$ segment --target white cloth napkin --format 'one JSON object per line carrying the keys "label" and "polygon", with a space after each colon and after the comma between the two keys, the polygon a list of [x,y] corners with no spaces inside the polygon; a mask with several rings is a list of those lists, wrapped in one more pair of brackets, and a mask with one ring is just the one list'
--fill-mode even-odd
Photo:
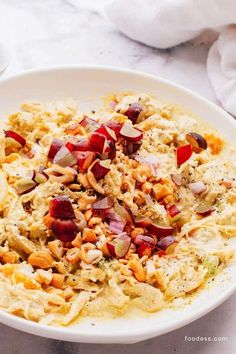
{"label": "white cloth napkin", "polygon": [[0,73],[6,69],[9,64],[9,54],[5,46],[1,43],[0,44]]}
{"label": "white cloth napkin", "polygon": [[209,51],[207,63],[207,69],[209,78],[217,97],[225,109],[236,116],[236,24],[236,4],[236,0],[113,0],[106,6],[106,15],[118,29],[131,38],[151,46],[164,49],[174,46],[194,38],[208,29],[216,29],[220,31],[220,35]]}

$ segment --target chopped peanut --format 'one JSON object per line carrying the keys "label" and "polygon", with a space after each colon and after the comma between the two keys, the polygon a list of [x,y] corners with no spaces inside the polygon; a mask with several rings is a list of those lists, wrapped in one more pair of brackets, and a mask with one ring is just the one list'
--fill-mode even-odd
{"label": "chopped peanut", "polygon": [[152,188],[152,184],[150,182],[146,182],[142,184],[141,189],[142,191],[149,194],[151,192]]}
{"label": "chopped peanut", "polygon": [[7,263],[13,264],[18,262],[19,260],[19,255],[14,251],[10,251],[8,252],[7,252],[1,256],[1,259],[4,264]]}
{"label": "chopped peanut", "polygon": [[92,209],[87,210],[84,214],[84,217],[87,222],[89,221],[92,216]]}
{"label": "chopped peanut", "polygon": [[109,257],[110,255],[109,251],[108,250],[106,241],[106,237],[104,234],[100,236],[99,237],[97,244],[96,244],[98,249],[101,250],[104,256]]}
{"label": "chopped peanut", "polygon": [[88,226],[91,227],[97,224],[99,224],[102,220],[102,218],[98,217],[92,217],[88,222]]}
{"label": "chopped peanut", "polygon": [[13,275],[14,281],[16,284],[21,283],[23,283],[25,288],[28,289],[39,289],[40,287],[39,283],[38,283],[33,279],[32,279],[24,274],[17,272]]}
{"label": "chopped peanut", "polygon": [[0,272],[2,272],[5,276],[9,276],[13,274],[14,268],[12,265],[13,264],[9,264],[10,263],[0,266]]}
{"label": "chopped peanut", "polygon": [[78,135],[86,135],[86,133],[83,127],[78,124],[78,125],[73,126],[75,127],[69,127],[65,129],[65,133],[71,135],[75,135],[73,136]]}
{"label": "chopped peanut", "polygon": [[72,248],[67,251],[66,256],[67,261],[71,263],[72,264],[74,264],[78,262],[81,258],[80,254],[80,250],[76,247],[74,248]]}
{"label": "chopped peanut", "polygon": [[205,136],[204,136],[207,141],[207,143],[209,147],[212,154],[218,154],[222,151],[223,145],[223,140],[219,137],[213,134],[205,134]]}
{"label": "chopped peanut", "polygon": [[136,279],[141,282],[145,282],[146,278],[146,274],[144,269],[142,265],[138,260],[133,259],[129,261],[128,265],[129,267],[133,272]]}
{"label": "chopped peanut", "polygon": [[44,283],[42,284],[49,285],[51,283],[52,279],[52,272],[41,269],[38,269],[36,273],[37,273],[37,279],[39,283]]}
{"label": "chopped peanut", "polygon": [[102,251],[97,249],[93,249],[95,250],[89,250],[87,253],[84,261],[88,264],[95,264],[97,263],[102,259],[103,255]]}
{"label": "chopped peanut", "polygon": [[74,292],[70,286],[68,286],[64,291],[64,297],[65,299],[69,299],[74,296]]}
{"label": "chopped peanut", "polygon": [[158,183],[152,187],[152,192],[154,196],[154,197],[157,201],[161,199],[169,194],[170,194],[170,192],[169,188],[165,185]]}
{"label": "chopped peanut", "polygon": [[137,181],[141,183],[145,183],[148,178],[152,176],[151,166],[144,164],[140,164],[137,168],[133,169],[132,174],[133,178],[137,180]]}
{"label": "chopped peanut", "polygon": [[139,227],[136,227],[131,233],[131,237],[133,241],[137,236],[138,235],[144,235],[144,231],[145,232],[143,228]]}
{"label": "chopped peanut", "polygon": [[56,240],[48,242],[48,246],[54,257],[58,258],[59,260],[63,255],[64,254],[63,243],[59,240]]}
{"label": "chopped peanut", "polygon": [[47,251],[36,251],[32,253],[31,253],[29,257],[28,258],[28,263],[34,266],[44,269],[51,268],[53,263],[53,258],[49,252]]}
{"label": "chopped peanut", "polygon": [[44,215],[43,221],[45,225],[48,229],[51,229],[52,225],[52,224],[55,220],[55,218],[50,216],[49,212],[45,217]]}
{"label": "chopped peanut", "polygon": [[135,202],[137,205],[141,205],[145,203],[146,199],[145,197],[146,197],[145,193],[144,192],[137,189],[136,189],[134,193],[134,196]]}
{"label": "chopped peanut", "polygon": [[85,194],[86,195],[81,196],[78,201],[79,209],[82,210],[86,210],[90,208],[91,208],[91,206],[97,199],[97,197],[95,196],[89,196]]}
{"label": "chopped peanut", "polygon": [[67,186],[70,190],[75,191],[80,191],[81,190],[81,186],[79,184],[73,183],[71,184],[70,184]]}
{"label": "chopped peanut", "polygon": [[63,288],[64,283],[65,279],[65,275],[57,273],[53,273],[52,276],[52,278],[51,285],[56,288],[61,289]]}
{"label": "chopped peanut", "polygon": [[71,243],[74,247],[80,248],[82,244],[82,241],[81,232],[79,232],[76,237]]}
{"label": "chopped peanut", "polygon": [[94,230],[88,228],[84,228],[84,229],[82,233],[82,240],[86,242],[88,242],[95,243],[97,240],[97,236]]}
{"label": "chopped peanut", "polygon": [[5,157],[4,159],[4,163],[10,163],[14,161],[15,161],[20,158],[20,155],[17,153],[11,153],[11,154]]}
{"label": "chopped peanut", "polygon": [[88,179],[87,175],[85,175],[81,173],[80,172],[77,176],[77,180],[83,187],[87,189],[90,188],[91,188],[91,186]]}
{"label": "chopped peanut", "polygon": [[92,243],[86,242],[88,243],[83,244],[81,247],[81,251],[80,255],[82,260],[87,263],[86,260],[87,254],[89,250],[94,250],[96,248],[94,244]]}

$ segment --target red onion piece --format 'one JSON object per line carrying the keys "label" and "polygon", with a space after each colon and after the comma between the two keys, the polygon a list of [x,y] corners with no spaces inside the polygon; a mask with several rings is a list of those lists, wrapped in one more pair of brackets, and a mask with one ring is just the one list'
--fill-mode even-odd
{"label": "red onion piece", "polygon": [[18,194],[20,195],[31,192],[38,184],[33,180],[34,176],[33,174],[32,176],[26,177],[18,181],[16,185],[16,189]]}
{"label": "red onion piece", "polygon": [[124,224],[133,224],[133,220],[132,217],[129,212],[125,207],[121,205],[117,202],[116,202],[114,206],[114,211],[115,209],[116,214],[118,214],[121,219],[126,223]]}
{"label": "red onion piece", "polygon": [[189,188],[192,192],[192,193],[196,194],[200,194],[205,191],[206,191],[207,187],[202,181],[200,181],[198,182],[191,183],[187,186],[189,186]]}
{"label": "red onion piece", "polygon": [[92,208],[95,210],[104,210],[112,208],[114,204],[113,200],[109,197],[105,197],[105,198],[99,200],[92,205]]}
{"label": "red onion piece", "polygon": [[33,179],[37,184],[39,184],[47,182],[48,178],[48,176],[46,174],[38,172],[35,172],[35,175]]}
{"label": "red onion piece", "polygon": [[182,184],[182,175],[180,174],[171,174],[171,178],[173,182],[173,184],[174,182],[176,186],[181,186]]}
{"label": "red onion piece", "polygon": [[109,230],[116,234],[121,234],[123,232],[125,225],[125,223],[121,220],[111,220],[109,223]]}
{"label": "red onion piece", "polygon": [[205,216],[207,216],[212,213],[215,209],[214,207],[210,206],[208,206],[202,203],[203,204],[199,204],[195,209],[195,212],[200,215]]}
{"label": "red onion piece", "polygon": [[18,134],[17,132],[9,130],[5,130],[7,131],[4,131],[5,135],[6,138],[10,138],[12,139],[23,147],[26,145],[26,141],[25,138]]}

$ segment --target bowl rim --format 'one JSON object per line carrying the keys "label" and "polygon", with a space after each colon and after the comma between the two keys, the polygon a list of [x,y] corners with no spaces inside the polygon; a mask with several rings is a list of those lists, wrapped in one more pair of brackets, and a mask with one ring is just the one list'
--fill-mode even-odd
{"label": "bowl rim", "polygon": [[[129,332],[126,331],[114,333],[106,333],[102,332],[93,333],[88,330],[82,333],[77,329],[73,327],[55,327],[37,323],[0,310],[0,322],[11,327],[31,334],[38,335],[48,338],[78,342],[93,343],[102,343],[135,342],[161,335],[182,327],[194,321],[203,316],[221,304],[235,292],[236,288],[236,284],[232,284],[219,295],[211,304],[204,305],[192,314],[186,314],[185,318],[178,323],[168,324],[163,324],[163,328],[157,332],[155,328],[152,330],[141,327],[134,330],[130,328]],[[171,81],[154,75],[139,71],[114,66],[100,65],[62,65],[54,66],[36,68],[29,70],[24,70],[14,75],[14,73],[0,79],[0,85],[11,81],[17,79],[36,74],[43,74],[53,72],[76,70],[82,71],[87,70],[114,72],[122,74],[126,73],[133,76],[152,80],[171,87],[184,94],[192,97],[197,100],[201,101],[222,116],[222,119],[227,120],[229,124],[236,126],[236,120],[228,113],[214,103],[203,97],[199,94],[191,90]]]}

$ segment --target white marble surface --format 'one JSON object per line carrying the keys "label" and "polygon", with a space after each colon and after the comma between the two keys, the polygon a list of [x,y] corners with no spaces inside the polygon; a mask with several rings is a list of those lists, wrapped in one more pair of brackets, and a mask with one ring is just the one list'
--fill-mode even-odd
{"label": "white marble surface", "polygon": [[[108,0],[0,0],[0,42],[4,43],[10,54],[10,65],[0,77],[5,77],[23,70],[44,66],[76,64],[90,64],[111,65],[135,69],[151,73],[172,80],[196,91],[205,97],[216,102],[206,74],[205,62],[209,44],[203,44],[189,43],[171,50],[163,51],[147,47],[132,41],[116,31],[101,15],[103,5]],[[104,353],[121,354],[156,354],[162,353],[169,354],[173,353],[212,354],[232,354],[236,352],[235,324],[236,320],[236,313],[235,308],[236,294],[225,303],[205,317],[181,329],[155,339],[129,346],[115,345],[94,345],[69,343],[41,338],[22,333],[4,326],[0,324],[0,354],[29,354],[33,353],[49,354],[53,353],[64,354],[100,354]],[[224,342],[185,342],[185,336],[227,336],[228,340]]]}

